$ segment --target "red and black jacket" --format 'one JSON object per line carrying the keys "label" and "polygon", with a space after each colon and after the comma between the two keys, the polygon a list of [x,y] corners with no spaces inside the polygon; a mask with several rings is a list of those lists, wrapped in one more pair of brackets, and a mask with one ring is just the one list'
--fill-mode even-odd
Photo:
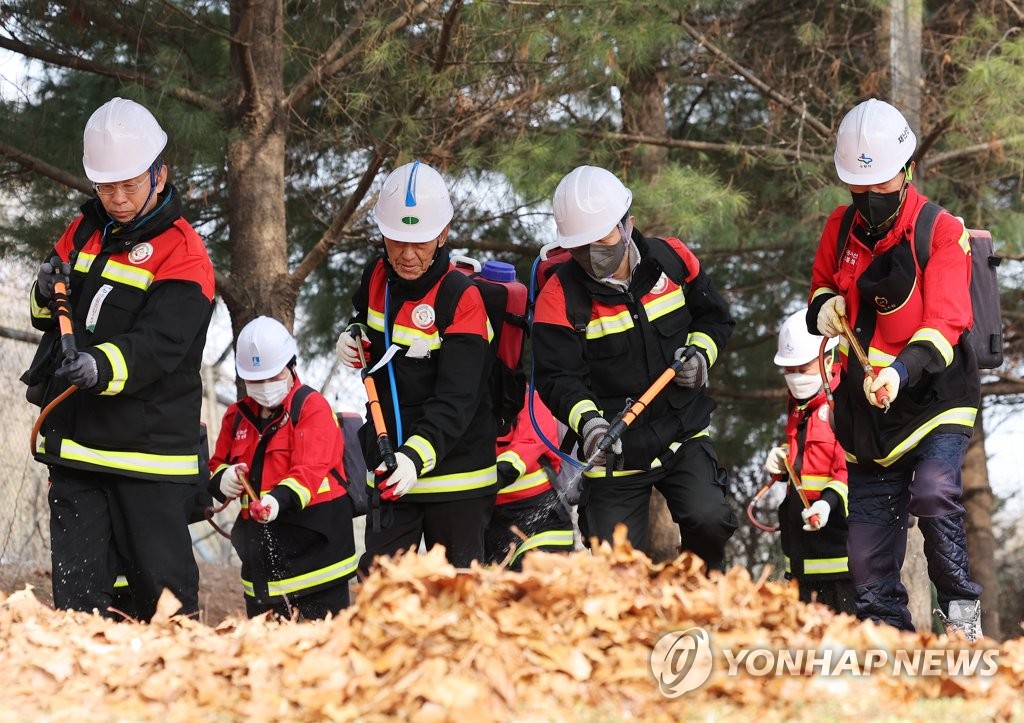
{"label": "red and black jacket", "polygon": [[[625,407],[627,398],[636,400],[673,362],[676,349],[693,344],[712,367],[736,325],[724,300],[692,252],[678,239],[645,238],[634,228],[633,239],[642,257],[625,292],[591,279],[574,260],[560,265],[537,297],[533,331],[535,374],[539,393],[556,418],[562,420],[578,434],[587,421],[599,414],[610,420]],[[705,432],[715,404],[704,387],[690,390],[670,383],[622,436],[625,469],[645,470],[669,451],[669,446]]]}
{"label": "red and black jacket", "polygon": [[[181,205],[173,186],[160,196],[160,204],[140,226],[119,233],[95,198],[82,206],[83,215],[71,223],[47,258],[55,255],[71,265],[69,298],[78,349],[96,358],[99,383],[95,388],[69,396],[46,419],[35,457],[45,463],[159,481],[195,482],[200,475],[198,446],[202,385],[200,372],[207,331],[213,308],[214,283],[212,266],[201,238],[181,215]],[[32,324],[45,333],[27,382],[43,388],[42,401],[45,405],[67,387],[52,375],[59,363],[57,321],[34,285],[31,294]]]}
{"label": "red and black jacket", "polygon": [[[788,485],[786,495],[779,508],[779,517],[782,547],[786,558],[786,571],[797,578],[810,577],[819,580],[849,577],[846,543],[848,534],[846,521],[848,508],[847,470],[844,451],[837,441],[831,427],[826,395],[823,389],[812,399],[801,403],[789,396],[786,432],[790,461],[801,480],[803,489],[810,504],[822,498],[831,506],[828,523],[820,530],[811,532],[803,530],[803,504],[792,485]],[[838,383],[838,378],[833,378],[833,387]]]}
{"label": "red and black jacket", "polygon": [[[301,384],[296,375],[294,386],[271,418],[260,419],[260,406],[248,396],[227,408],[209,467],[211,474],[210,488],[216,498],[223,499],[219,492],[220,479],[228,465],[247,463],[250,483],[259,497],[274,496],[280,506],[278,518],[266,526],[249,518],[249,497],[242,493],[241,510],[232,531],[232,542],[242,561],[242,579],[246,594],[267,602],[282,594],[300,595],[335,584],[354,575],[357,563],[352,532],[352,512],[343,483],[344,440],[335,415],[325,397],[312,390],[305,399],[297,425],[287,412]],[[274,550],[266,548],[272,541]]]}
{"label": "red and black jacket", "polygon": [[[502,505],[535,499],[547,492],[553,491],[550,474],[560,472],[562,459],[554,454],[541,439],[530,419],[529,404],[525,404],[508,434],[497,439],[497,458],[500,487],[495,504]],[[557,422],[535,392],[534,397],[534,415],[543,434],[550,440],[556,440],[558,436]]]}
{"label": "red and black jacket", "polygon": [[[390,439],[397,451],[407,455],[417,467],[418,481],[405,498],[420,501],[464,499],[496,494],[496,430],[487,383],[492,359],[489,343],[493,334],[480,292],[469,279],[450,265],[448,251],[442,247],[424,275],[411,282],[397,276],[383,257],[368,264],[353,300],[356,313],[351,322],[360,325],[370,342],[371,367],[381,359],[390,343],[401,349],[389,362],[393,371],[403,437],[397,440],[396,407],[387,365],[373,374]],[[360,432],[368,470],[380,464],[380,455],[371,421]],[[458,301],[440,308],[455,308],[452,320],[439,318],[438,292],[445,276],[453,276],[445,285]]]}
{"label": "red and black jacket", "polygon": [[[845,206],[835,209],[826,223],[814,261],[808,313],[808,329],[817,334],[817,314],[828,299],[841,294],[845,299],[847,317],[874,370],[900,362],[906,367],[907,379],[887,414],[869,405],[863,390],[864,370],[857,362],[849,364],[847,341],[840,339],[842,374],[835,395],[836,435],[852,461],[890,467],[932,432],[972,433],[980,398],[980,383],[976,359],[961,337],[972,323],[970,292],[971,266],[969,235],[963,224],[943,209],[934,222],[929,260],[923,272],[916,261],[913,239],[919,213],[927,199],[911,185],[892,229],[873,243],[866,237],[862,220],[858,214],[846,239],[838,238]],[[909,285],[898,271],[910,269]]]}

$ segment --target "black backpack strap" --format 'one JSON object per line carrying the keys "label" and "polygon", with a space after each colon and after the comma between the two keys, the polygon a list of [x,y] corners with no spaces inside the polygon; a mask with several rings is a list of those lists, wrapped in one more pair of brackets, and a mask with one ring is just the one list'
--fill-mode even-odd
{"label": "black backpack strap", "polygon": [[843,253],[846,247],[856,213],[856,207],[851,204],[845,210],[840,223],[836,246],[836,254],[835,258],[837,264],[841,261]]}
{"label": "black backpack strap", "polygon": [[446,274],[439,283],[439,287],[435,299],[436,314],[435,321],[439,334],[444,335],[446,329],[454,319],[456,309],[462,293],[468,286],[473,283],[471,279],[458,270],[453,269]]}
{"label": "black backpack strap", "polygon": [[923,272],[930,256],[930,248],[934,224],[943,207],[929,201],[924,204],[919,212],[914,230],[914,250],[919,269]]}
{"label": "black backpack strap", "polygon": [[687,284],[685,276],[687,270],[682,260],[674,249],[663,239],[654,237],[647,240],[660,245],[661,249],[652,249],[655,259],[667,277],[682,287],[685,295]]}
{"label": "black backpack strap", "polygon": [[305,401],[310,394],[314,392],[314,389],[303,383],[294,393],[289,408],[289,414],[293,425],[297,425],[300,417],[301,410]]}

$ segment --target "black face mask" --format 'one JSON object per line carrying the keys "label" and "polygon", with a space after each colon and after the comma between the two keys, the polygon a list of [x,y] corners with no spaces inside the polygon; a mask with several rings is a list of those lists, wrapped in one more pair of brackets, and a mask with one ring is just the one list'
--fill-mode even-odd
{"label": "black face mask", "polygon": [[884,228],[895,219],[903,202],[906,184],[899,190],[887,193],[880,193],[871,191],[858,193],[851,192],[852,202],[866,224],[869,235],[879,235]]}

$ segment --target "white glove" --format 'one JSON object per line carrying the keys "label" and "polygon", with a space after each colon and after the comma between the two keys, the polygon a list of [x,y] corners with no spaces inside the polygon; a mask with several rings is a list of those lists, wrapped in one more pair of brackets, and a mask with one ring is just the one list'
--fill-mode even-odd
{"label": "white glove", "polygon": [[349,330],[345,330],[339,336],[336,345],[336,355],[339,360],[344,366],[355,369],[361,369],[366,361],[368,361],[368,351],[370,347],[370,342],[363,337],[361,343]]}
{"label": "white glove", "polygon": [[[395,452],[396,468],[382,484],[381,499],[392,500],[401,497],[414,488],[417,483],[418,479],[415,463],[405,454],[401,452]],[[386,465],[382,462],[375,471],[379,474],[386,473]]]}
{"label": "white glove", "polygon": [[280,503],[273,495],[268,494],[263,496],[260,502],[263,511],[262,514],[256,516],[256,521],[260,523],[266,524],[275,520],[278,516],[280,509]]}
{"label": "white glove", "polygon": [[888,404],[892,403],[896,398],[899,391],[900,379],[898,372],[891,367],[885,367],[879,370],[873,381],[866,377],[864,383],[864,390],[870,405],[884,409],[887,405],[880,401],[879,396],[888,396]]}
{"label": "white glove", "polygon": [[819,311],[816,320],[817,328],[821,335],[831,338],[838,336],[842,333],[840,322],[840,317],[844,317],[846,313],[846,305],[843,297],[838,295],[832,297],[826,301]]}
{"label": "white glove", "polygon": [[805,523],[802,530],[811,532],[817,531],[826,526],[829,518],[831,508],[827,501],[819,499],[806,508],[801,511],[801,515]]}
{"label": "white glove", "polygon": [[788,457],[788,446],[774,446],[769,452],[764,466],[766,471],[773,475],[785,475],[787,472],[785,464]]}
{"label": "white glove", "polygon": [[243,485],[239,475],[248,474],[248,466],[244,463],[239,463],[230,466],[224,470],[220,481],[219,488],[222,495],[227,499],[232,499],[240,496],[243,490]]}

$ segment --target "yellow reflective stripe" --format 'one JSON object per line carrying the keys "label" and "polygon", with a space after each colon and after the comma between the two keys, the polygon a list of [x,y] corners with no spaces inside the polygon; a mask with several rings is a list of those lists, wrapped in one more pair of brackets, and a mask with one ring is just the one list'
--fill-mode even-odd
{"label": "yellow reflective stripe", "polygon": [[590,412],[596,412],[600,415],[601,411],[597,406],[596,403],[589,399],[583,399],[571,408],[568,420],[570,428],[577,431],[578,434],[580,430],[582,416]]}
{"label": "yellow reflective stripe", "polygon": [[963,232],[958,241],[959,244],[966,255],[971,255],[970,236],[969,231],[965,228]]}
{"label": "yellow reflective stripe", "polygon": [[586,334],[587,339],[595,339],[632,329],[634,326],[630,310],[626,309],[619,313],[612,316],[600,317],[591,320],[587,325]]}
{"label": "yellow reflective stripe", "polygon": [[423,465],[420,474],[425,474],[434,469],[437,463],[437,457],[435,449],[427,439],[420,435],[413,435],[403,444],[416,452],[422,461]]}
{"label": "yellow reflective stripe", "polygon": [[[584,476],[588,478],[602,478],[607,476],[607,468],[595,465],[591,470],[585,472]],[[612,477],[625,477],[643,473],[650,470],[612,470]]]}
{"label": "yellow reflective stripe", "polygon": [[953,347],[937,329],[931,328],[920,328],[910,339],[908,344],[916,342],[930,343],[935,347],[942,357],[947,367],[953,362]]}
{"label": "yellow reflective stripe", "polygon": [[785,571],[788,575],[792,573],[791,562],[790,558],[788,556],[784,556],[785,562]]}
{"label": "yellow reflective stripe", "polygon": [[129,584],[126,577],[123,575],[118,575],[115,580],[114,586],[113,586],[115,590],[122,588],[129,589]]}
{"label": "yellow reflective stripe", "polygon": [[330,483],[328,478],[324,477],[319,486],[316,493],[321,494],[326,493],[330,491]]}
{"label": "yellow reflective stripe", "polygon": [[[710,435],[709,428],[706,428],[685,439],[684,442],[687,441],[701,437],[709,437]],[[670,456],[674,454],[683,443],[683,442],[671,442],[668,448],[666,456]],[[664,462],[660,456],[652,461],[650,468],[652,470],[663,466]]]}
{"label": "yellow reflective stripe", "polygon": [[65,438],[61,442],[61,446],[58,454],[59,458],[92,464],[113,470],[132,471],[167,476],[190,476],[198,474],[199,468],[198,455],[165,455],[94,449],[80,444],[70,439]]}
{"label": "yellow reflective stripe", "polygon": [[643,304],[648,320],[653,321],[686,305],[685,298],[680,287],[671,291],[648,302]]}
{"label": "yellow reflective stripe", "polygon": [[231,465],[227,463],[223,463],[220,465],[214,470],[213,475],[215,475],[226,469]]}
{"label": "yellow reflective stripe", "polygon": [[[300,503],[300,508],[305,509],[308,505],[311,499],[311,494],[307,488],[302,485],[299,481],[293,478],[284,478],[277,484],[293,491],[298,496]],[[270,493],[268,492],[261,492],[261,498]],[[326,482],[326,478],[323,480]]]}
{"label": "yellow reflective stripe", "polygon": [[574,547],[574,539],[572,530],[552,530],[539,533],[528,538],[522,543],[513,556],[510,563],[514,563],[517,559],[527,552],[542,546],[555,546]]}
{"label": "yellow reflective stripe", "polygon": [[939,426],[948,424],[962,426],[973,430],[977,414],[977,408],[967,407],[960,407],[946,410],[916,429],[885,458],[874,460],[882,466],[890,466],[913,448],[929,433]]}
{"label": "yellow reflective stripe", "polygon": [[519,476],[525,475],[526,469],[526,464],[518,453],[511,449],[502,452],[497,458],[497,461],[507,463],[513,466],[516,470]]}
{"label": "yellow reflective stripe", "polygon": [[[268,580],[268,595],[273,596],[278,596],[290,594],[315,587],[336,580],[351,576],[355,572],[357,565],[356,555],[352,555],[344,560],[322,568],[300,575],[280,580]],[[252,582],[242,578],[243,592],[250,597],[254,596],[254,586]]]}
{"label": "yellow reflective stripe", "polygon": [[802,488],[807,491],[820,491],[824,489],[831,478],[829,475],[805,475],[801,477]]}
{"label": "yellow reflective stripe", "polygon": [[827,294],[834,295],[832,296],[839,295],[837,291],[828,287],[821,287],[814,291],[811,296],[811,301],[822,295]]}
{"label": "yellow reflective stripe", "polygon": [[367,325],[368,327],[377,331],[383,333],[384,329],[384,318],[383,313],[375,310],[371,308],[367,310]]}
{"label": "yellow reflective stripe", "polygon": [[455,492],[486,488],[496,484],[496,466],[493,465],[483,469],[451,474],[420,478],[418,482],[407,494],[412,495],[442,492]]}
{"label": "yellow reflective stripe", "polygon": [[426,348],[432,351],[440,350],[441,342],[439,334],[435,331],[429,334],[415,328],[397,324],[393,325],[392,336],[392,341],[403,346],[410,347],[417,343],[426,343]]}
{"label": "yellow reflective stripe", "polygon": [[490,321],[489,316],[486,320],[487,336],[488,343],[491,343],[494,339],[494,331]]}
{"label": "yellow reflective stripe", "polygon": [[506,494],[514,493],[540,486],[548,481],[547,475],[542,468],[529,474],[523,475],[512,484],[499,490],[499,496]]}
{"label": "yellow reflective stripe", "polygon": [[705,350],[708,358],[708,365],[711,366],[716,362],[718,355],[718,348],[714,341],[708,335],[701,332],[691,332],[687,338],[687,345],[694,345]]}
{"label": "yellow reflective stripe", "polygon": [[36,298],[35,291],[37,287],[37,282],[33,282],[32,287],[29,292],[30,308],[31,317],[38,319],[45,319],[52,318],[52,312],[48,306],[39,306],[36,302]]}
{"label": "yellow reflective stripe", "polygon": [[73,267],[75,271],[87,274],[96,258],[95,254],[80,252]]}
{"label": "yellow reflective stripe", "polygon": [[122,353],[118,347],[112,343],[107,342],[97,345],[95,348],[103,353],[107,359],[112,369],[112,377],[106,388],[99,393],[102,395],[115,395],[123,391],[128,377],[128,370],[127,365]]}
{"label": "yellow reflective stripe", "polygon": [[825,487],[825,489],[830,489],[836,492],[842,500],[844,508],[844,515],[848,517],[848,484],[839,480],[831,480]]}
{"label": "yellow reflective stripe", "polygon": [[819,574],[848,572],[848,557],[807,559],[803,561],[804,574]]}
{"label": "yellow reflective stripe", "polygon": [[112,260],[108,260],[101,273],[101,277],[128,285],[144,291],[148,290],[154,279],[154,274],[143,268],[125,264]]}
{"label": "yellow reflective stripe", "polygon": [[873,346],[869,346],[868,351],[868,360],[870,365],[875,368],[880,368],[889,366],[896,360],[896,356],[882,351]]}

